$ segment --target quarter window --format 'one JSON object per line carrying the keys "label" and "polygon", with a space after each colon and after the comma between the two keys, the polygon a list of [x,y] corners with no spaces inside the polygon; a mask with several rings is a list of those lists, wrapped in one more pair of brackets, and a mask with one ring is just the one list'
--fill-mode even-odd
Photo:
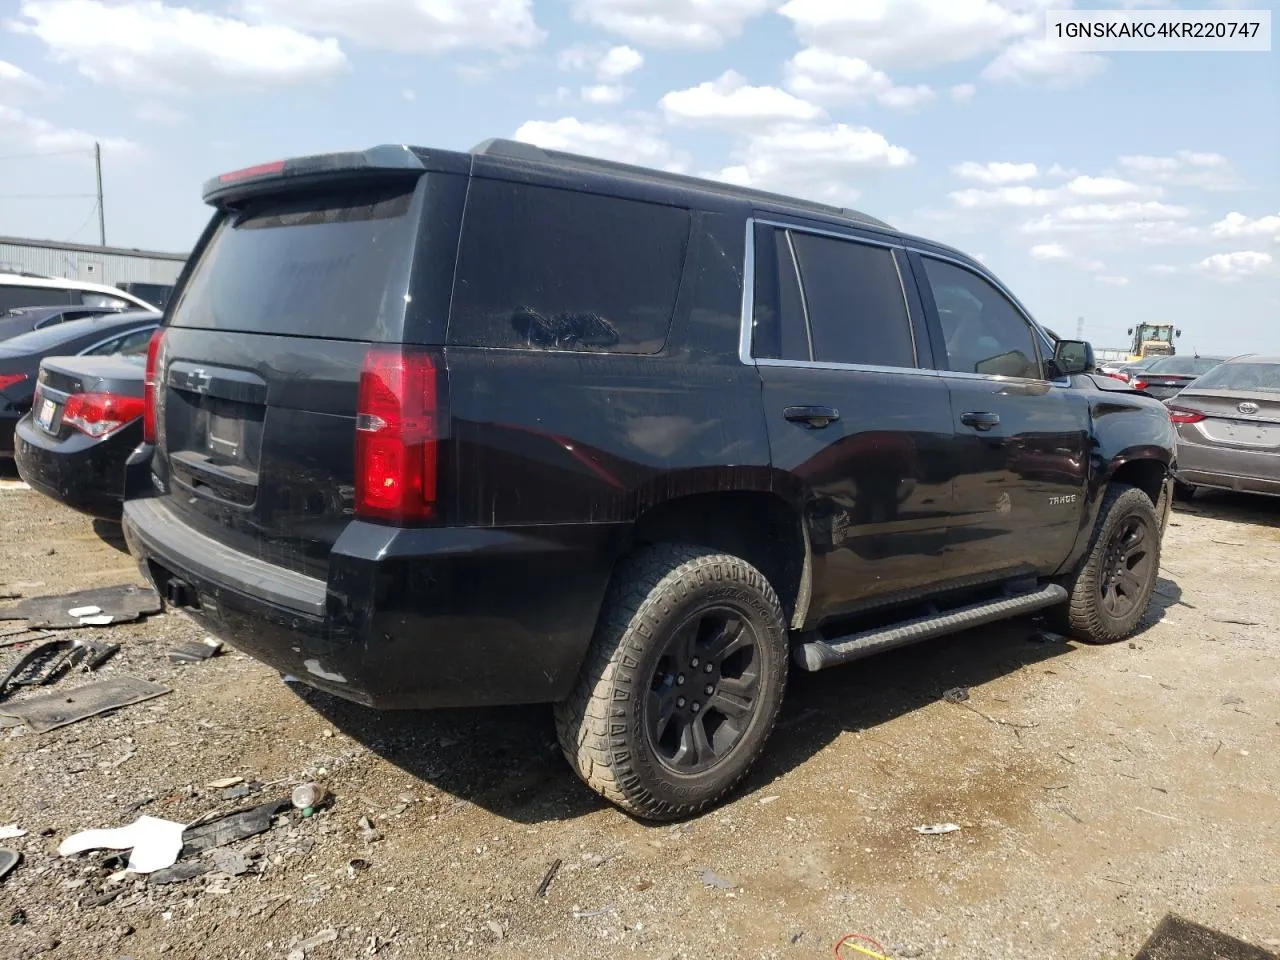
{"label": "quarter window", "polygon": [[1042,375],[1031,327],[1009,300],[994,286],[973,272],[947,262],[924,257],[925,270],[937,309],[944,337],[950,371],[1040,380]]}

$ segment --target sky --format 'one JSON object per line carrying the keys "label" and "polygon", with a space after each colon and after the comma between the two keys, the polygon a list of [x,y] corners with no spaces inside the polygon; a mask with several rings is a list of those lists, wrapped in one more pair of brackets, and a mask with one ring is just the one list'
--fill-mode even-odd
{"label": "sky", "polygon": [[[505,137],[857,207],[902,229],[954,245],[986,262],[1044,324],[1071,338],[1079,323],[1096,347],[1122,347],[1135,322],[1175,323],[1182,353],[1280,352],[1280,53],[1091,53],[1048,49],[1043,10],[1070,7],[1065,0],[190,0],[0,0],[0,235],[97,242],[92,144],[102,143],[107,243],[146,249],[189,251],[210,213],[200,200],[201,183],[220,172],[283,157],[398,142],[463,151],[491,137]],[[1090,0],[1088,7],[1177,7],[1175,0]],[[1266,7],[1255,0],[1202,1],[1183,6]]]}

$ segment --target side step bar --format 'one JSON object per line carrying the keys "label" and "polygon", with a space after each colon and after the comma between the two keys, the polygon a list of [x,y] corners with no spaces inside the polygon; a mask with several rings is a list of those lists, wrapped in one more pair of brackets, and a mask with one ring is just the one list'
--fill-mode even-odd
{"label": "side step bar", "polygon": [[793,657],[798,667],[811,672],[842,664],[888,650],[947,634],[1029,613],[1067,601],[1068,594],[1065,588],[1056,584],[1049,584],[1033,592],[959,608],[949,612],[922,617],[892,626],[853,634],[833,641],[810,640],[794,646]]}

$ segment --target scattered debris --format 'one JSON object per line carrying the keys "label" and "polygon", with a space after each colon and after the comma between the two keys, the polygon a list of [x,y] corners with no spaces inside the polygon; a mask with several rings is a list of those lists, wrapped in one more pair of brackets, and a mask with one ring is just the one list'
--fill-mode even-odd
{"label": "scattered debris", "polygon": [[288,955],[288,960],[304,960],[307,952],[325,944],[331,943],[337,940],[338,934],[335,928],[330,927],[300,942],[296,946]]}
{"label": "scattered debris", "polygon": [[101,608],[95,605],[87,605],[89,606],[76,607],[72,608],[67,611],[67,616],[79,619],[80,618],[94,616],[102,614]]}
{"label": "scattered debris", "polygon": [[382,834],[373,825],[370,819],[366,816],[362,816],[358,821],[358,825],[361,832],[362,840],[367,844],[372,844],[382,839]]}
{"label": "scattered debris", "polygon": [[0,826],[0,840],[5,840],[21,838],[29,832],[21,828],[15,823],[5,826]]}
{"label": "scattered debris", "polygon": [[7,848],[0,848],[0,882],[18,865],[21,860],[22,856],[20,852]]}
{"label": "scattered debris", "polygon": [[1262,625],[1260,622],[1242,618],[1231,614],[1221,613],[1207,615],[1207,619],[1216,622],[1226,624],[1244,626],[1258,626]]}
{"label": "scattered debris", "polygon": [[249,784],[241,784],[221,791],[220,796],[221,800],[236,800],[243,799],[249,796],[254,790],[253,786]]}
{"label": "scattered debris", "polygon": [[213,867],[207,863],[200,861],[185,861],[151,874],[148,881],[154,885],[164,885],[182,882],[210,873]]}
{"label": "scattered debris", "polygon": [[152,699],[172,692],[170,688],[146,681],[126,676],[119,676],[111,679],[85,685],[70,691],[51,693],[17,702],[0,705],[0,716],[13,717],[23,721],[33,731],[42,733],[119,708]]}
{"label": "scattered debris", "polygon": [[915,831],[922,835],[939,835],[953,833],[962,829],[959,825],[952,823],[941,823],[937,824],[916,826]]}
{"label": "scattered debris", "polygon": [[536,891],[536,897],[545,897],[554,879],[562,864],[562,860],[558,857],[550,865]]}
{"label": "scattered debris", "polygon": [[1150,815],[1175,822],[1181,823],[1186,822],[1179,818],[1166,814],[1161,813],[1137,806],[1136,805],[1133,809]]}
{"label": "scattered debris", "polygon": [[251,862],[248,856],[241,852],[221,848],[213,850],[211,856],[218,871],[232,877],[244,875],[250,871]]}
{"label": "scattered debris", "polygon": [[196,853],[222,846],[266,832],[271,828],[272,820],[276,814],[289,806],[289,800],[279,800],[234,813],[199,826],[188,828],[183,835],[182,855],[186,857]]}
{"label": "scattered debris", "polygon": [[323,803],[326,797],[326,790],[317,783],[309,782],[294,788],[291,795],[291,802],[293,807],[303,812],[304,816],[308,816]]}
{"label": "scattered debris", "polygon": [[727,890],[732,890],[736,889],[735,885],[727,880],[721,877],[708,868],[702,868],[699,873],[702,881],[705,886],[718,889]]}
{"label": "scattered debris", "polygon": [[27,921],[27,915],[24,909],[20,908],[16,908],[11,914],[8,922],[10,926],[24,925]]}
{"label": "scattered debris", "polygon": [[970,699],[970,693],[968,688],[964,687],[955,687],[944,691],[942,695],[943,699],[947,702],[955,704],[960,704]]}
{"label": "scattered debris", "polygon": [[780,799],[780,795],[772,795],[761,798],[759,802],[760,805],[768,805]]}
{"label": "scattered debris", "polygon": [[1060,807],[1059,811],[1079,825],[1083,825],[1084,821],[1082,819],[1069,809],[1065,807]]}
{"label": "scattered debris", "polygon": [[222,643],[211,637],[207,637],[202,641],[190,641],[179,644],[169,651],[168,657],[171,662],[178,663],[196,663],[205,661],[215,656],[221,651]]}
{"label": "scattered debris", "polygon": [[572,916],[576,919],[591,919],[607,915],[615,910],[611,907],[589,910],[574,910]]}
{"label": "scattered debris", "polygon": [[1057,644],[1067,642],[1067,638],[1060,634],[1048,630],[1040,629],[1031,633],[1028,637],[1029,642],[1041,644]]}
{"label": "scattered debris", "polygon": [[502,925],[497,921],[492,919],[487,921],[486,925],[498,941],[503,941],[505,937],[505,932]]}
{"label": "scattered debris", "polygon": [[113,623],[132,621],[161,611],[160,598],[153,588],[130,585],[120,585],[60,595],[28,598],[11,607],[0,610],[0,620],[26,619],[29,628],[67,629],[82,626],[81,617],[71,615],[70,611],[91,607],[96,608],[101,612],[93,616],[110,616]]}
{"label": "scattered debris", "polygon": [[346,869],[347,873],[349,879],[354,879],[355,875],[359,872],[367,871],[372,865],[370,861],[362,858],[355,858],[348,861]]}
{"label": "scattered debris", "polygon": [[97,669],[120,649],[119,644],[104,644],[82,639],[56,639],[40,644],[21,657],[0,682],[0,699],[6,696],[12,687],[50,685],[74,667],[82,667],[87,673]]}
{"label": "scattered debris", "polygon": [[206,784],[207,788],[215,790],[222,790],[234,786],[243,782],[243,777],[239,776],[232,776],[212,781]]}
{"label": "scattered debris", "polygon": [[111,829],[97,829],[80,832],[64,840],[57,852],[64,857],[96,849],[131,850],[127,868],[129,872],[146,874],[172,866],[183,848],[183,824],[144,815],[128,826]]}
{"label": "scattered debris", "polygon": [[[872,938],[861,934],[853,933],[842,937],[835,945],[833,949],[833,955],[840,960],[845,956],[841,951],[846,946],[851,950],[863,955],[871,957],[875,960],[890,960],[886,953],[886,949],[878,942]],[[875,952],[863,946],[859,946],[859,942],[870,945],[875,948]]]}

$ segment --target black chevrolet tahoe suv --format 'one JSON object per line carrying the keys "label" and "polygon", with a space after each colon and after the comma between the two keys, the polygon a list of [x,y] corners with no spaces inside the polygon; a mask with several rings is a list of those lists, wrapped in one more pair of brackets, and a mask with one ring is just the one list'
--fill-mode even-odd
{"label": "black chevrolet tahoe suv", "polygon": [[566,758],[587,785],[630,812],[652,820],[685,816],[716,802],[742,778],[772,730],[790,669],[817,670],[921,639],[1041,610],[1082,641],[1113,642],[1134,632],[1153,592],[1169,499],[1174,440],[1166,409],[1109,378],[1093,377],[1089,345],[1050,337],[981,262],[853,211],[497,140],[466,154],[398,146],[288,160],[230,173],[205,185],[215,215],[189,261],[148,355],[142,489],[132,489],[122,519],[131,550],[163,596],[238,648],[327,692],[381,709],[550,702]]}

